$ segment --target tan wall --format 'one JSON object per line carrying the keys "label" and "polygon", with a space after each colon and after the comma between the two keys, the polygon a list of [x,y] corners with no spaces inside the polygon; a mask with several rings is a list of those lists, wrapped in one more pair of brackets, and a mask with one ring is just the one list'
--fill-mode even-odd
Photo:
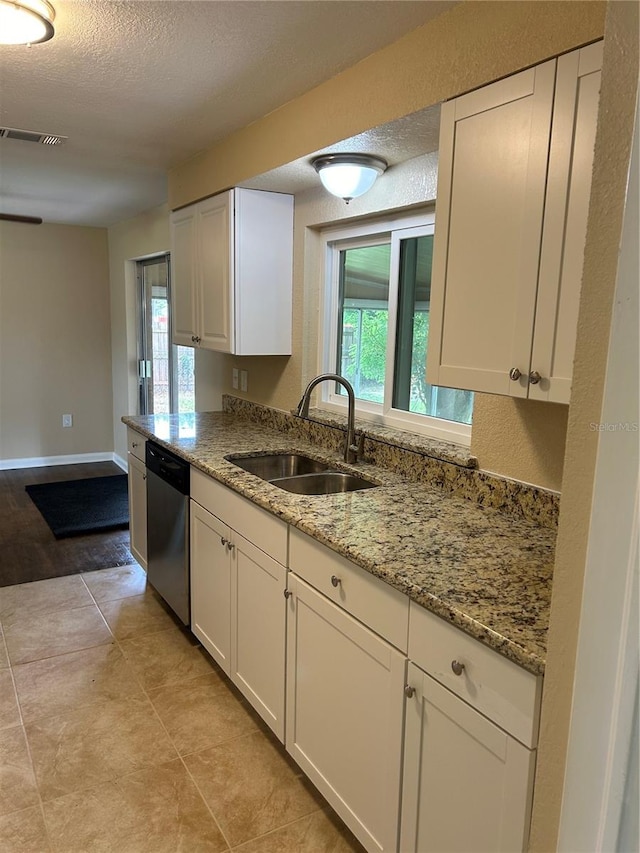
{"label": "tan wall", "polygon": [[[613,301],[638,84],[638,3],[615,1],[608,5],[605,38],[599,121],[595,149],[594,168],[575,359],[573,386],[568,426],[562,499],[555,568],[532,833],[532,851],[544,853],[555,849],[562,794],[573,689],[573,683],[599,433],[592,431],[588,424],[600,421]],[[606,570],[617,571],[613,564]],[[638,193],[637,186],[629,190]]]}
{"label": "tan wall", "polygon": [[136,414],[138,410],[137,390],[136,309],[136,291],[135,260],[151,255],[160,254],[169,251],[169,215],[167,206],[163,205],[132,219],[121,222],[108,229],[111,318],[112,375],[113,379],[113,418],[111,426],[115,451],[122,459],[126,459],[126,430],[120,419],[123,414]]}
{"label": "tan wall", "polygon": [[[37,226],[5,222],[0,224],[0,460],[19,459],[113,451],[109,286],[108,277],[107,234],[106,229],[46,224]],[[73,427],[62,429],[62,414],[73,414]]]}

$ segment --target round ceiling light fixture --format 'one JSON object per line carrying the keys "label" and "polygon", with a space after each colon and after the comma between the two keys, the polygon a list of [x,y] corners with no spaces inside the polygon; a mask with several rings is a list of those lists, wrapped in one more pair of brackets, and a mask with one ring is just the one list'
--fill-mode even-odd
{"label": "round ceiling light fixture", "polygon": [[381,158],[372,155],[353,153],[324,154],[315,158],[311,162],[319,176],[324,187],[332,194],[343,199],[348,204],[350,200],[366,193],[373,185],[378,176],[386,170],[388,165],[386,161]]}
{"label": "round ceiling light fixture", "polygon": [[54,34],[53,21],[55,17],[55,11],[52,5],[46,0],[0,0],[0,44],[9,45],[28,45],[44,42],[52,38]]}

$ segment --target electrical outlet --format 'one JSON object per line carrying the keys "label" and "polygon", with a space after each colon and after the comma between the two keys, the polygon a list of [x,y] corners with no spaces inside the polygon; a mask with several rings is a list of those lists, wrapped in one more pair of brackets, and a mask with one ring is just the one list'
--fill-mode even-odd
{"label": "electrical outlet", "polygon": [[63,414],[62,417],[62,424],[63,428],[68,428],[73,426],[73,419],[72,414]]}
{"label": "electrical outlet", "polygon": [[239,387],[239,372],[238,368],[233,367],[235,368],[232,368],[232,387],[237,390]]}
{"label": "electrical outlet", "polygon": [[242,392],[247,392],[248,388],[248,370],[240,370],[240,387]]}

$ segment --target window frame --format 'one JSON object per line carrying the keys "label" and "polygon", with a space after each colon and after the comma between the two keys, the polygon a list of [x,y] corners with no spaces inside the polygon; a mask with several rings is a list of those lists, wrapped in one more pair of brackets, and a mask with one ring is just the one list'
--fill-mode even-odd
{"label": "window frame", "polygon": [[[393,408],[392,404],[397,323],[400,254],[401,240],[432,234],[435,228],[435,212],[431,210],[416,214],[404,215],[325,229],[321,233],[324,275],[320,295],[319,361],[322,372],[335,372],[337,368],[339,313],[340,250],[390,243],[389,314],[385,374],[384,401],[382,405],[358,399],[356,406],[358,417],[376,424],[420,434],[468,447],[471,443],[471,425]],[[321,383],[321,406],[329,411],[346,413],[347,403],[345,396],[337,393],[332,383]]]}

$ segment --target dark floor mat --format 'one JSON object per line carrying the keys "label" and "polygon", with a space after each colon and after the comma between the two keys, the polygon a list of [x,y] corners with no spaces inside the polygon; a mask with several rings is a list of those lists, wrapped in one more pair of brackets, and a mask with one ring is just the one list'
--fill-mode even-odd
{"label": "dark floor mat", "polygon": [[57,539],[91,533],[128,528],[129,520],[127,476],[123,474],[112,476],[87,478],[76,480],[28,485],[25,489],[49,526]]}

